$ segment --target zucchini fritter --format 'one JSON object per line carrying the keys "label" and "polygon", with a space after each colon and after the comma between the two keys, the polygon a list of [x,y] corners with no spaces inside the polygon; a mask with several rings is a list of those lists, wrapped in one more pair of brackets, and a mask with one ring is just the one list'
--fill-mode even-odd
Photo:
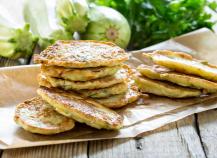
{"label": "zucchini fritter", "polygon": [[107,76],[114,75],[121,67],[121,66],[103,67],[85,68],[79,69],[62,67],[58,66],[54,66],[42,65],[41,68],[41,72],[47,76],[53,77],[60,78],[67,80],[76,81],[85,81],[100,78]]}
{"label": "zucchini fritter", "polygon": [[128,82],[128,90],[125,92],[127,93],[115,95],[105,98],[103,98],[95,99],[95,100],[105,106],[111,108],[120,108],[135,101],[139,98],[140,94],[138,91],[138,88],[135,86],[133,81],[132,80]]}
{"label": "zucchini fritter", "polygon": [[122,126],[123,118],[118,114],[114,111],[107,108],[101,105],[100,104],[86,98],[83,98],[73,92],[65,91],[57,89],[49,89],[45,87],[40,87],[37,91],[38,94],[46,101],[55,108],[58,112],[79,122],[84,123],[92,127],[99,129],[103,128],[108,129],[112,129],[116,130],[121,128]]}
{"label": "zucchini fritter", "polygon": [[119,83],[111,86],[109,87],[97,89],[87,90],[83,90],[77,91],[80,93],[84,96],[94,98],[103,98],[108,97],[114,95],[125,93],[127,91],[128,87],[126,82],[122,82],[124,83]]}
{"label": "zucchini fritter", "polygon": [[146,57],[150,57],[153,61],[155,63],[159,65],[164,66],[171,69],[181,73],[190,74],[202,77],[203,78],[214,81],[217,81],[217,67],[213,65],[208,64],[207,62],[194,59],[193,57],[187,54],[179,52],[175,52],[164,50],[159,50],[152,53],[148,53],[144,54]]}
{"label": "zucchini fritter", "polygon": [[217,83],[204,79],[195,76],[178,73],[175,72],[167,68],[160,66],[156,65],[152,66],[144,65],[140,65],[137,69],[142,75],[152,79],[163,80],[171,82],[181,86],[193,88],[201,89],[205,90],[202,92],[207,93],[213,93],[217,92]]}
{"label": "zucchini fritter", "polygon": [[146,78],[146,77],[139,76],[135,76],[135,82],[139,88],[142,92],[149,93],[161,96],[164,96],[172,98],[182,98],[193,97],[197,97],[201,95],[201,94],[200,90],[194,89],[186,88],[176,85],[159,81]]}
{"label": "zucchini fritter", "polygon": [[49,65],[53,65],[74,68],[78,68],[106,66],[112,66],[119,65],[125,61],[128,60],[129,56],[124,50],[114,44],[110,42],[103,42],[87,40],[77,40],[65,41],[61,40],[63,41],[57,41],[54,45],[50,46],[38,55],[35,56],[34,60],[37,64],[38,63]]}
{"label": "zucchini fritter", "polygon": [[51,77],[43,75],[44,74],[39,74],[38,78],[39,84],[39,85],[44,86],[49,88],[52,87],[60,88],[66,90],[73,90],[92,89],[97,89],[104,88],[120,83],[125,81],[126,80],[127,80],[129,74],[129,70],[128,67],[125,66],[119,70],[118,71],[114,76],[109,76],[102,78],[86,81],[71,81],[58,78]]}
{"label": "zucchini fritter", "polygon": [[165,74],[171,72],[171,70],[161,66],[155,65],[151,66],[142,64],[138,66],[137,69],[142,75],[147,77],[151,79],[153,79],[162,80],[161,75],[161,74]]}
{"label": "zucchini fritter", "polygon": [[44,134],[46,135],[55,134],[62,132],[67,131],[73,128],[74,126],[74,122],[73,120],[62,115],[56,112],[53,107],[44,101],[39,97],[37,97],[30,99],[25,101],[25,102],[20,104],[16,106],[16,109],[14,118],[15,122],[25,129],[25,130],[29,131],[33,133]]}

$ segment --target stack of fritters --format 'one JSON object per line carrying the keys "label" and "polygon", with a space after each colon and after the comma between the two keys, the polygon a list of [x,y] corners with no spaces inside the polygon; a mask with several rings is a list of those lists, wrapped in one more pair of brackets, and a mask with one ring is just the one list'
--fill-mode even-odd
{"label": "stack of fritters", "polygon": [[180,52],[175,52],[164,50],[159,50],[152,53],[145,53],[143,54],[147,61],[149,60],[150,65],[141,65],[136,69],[141,73],[135,77],[135,81],[137,85],[142,92],[155,94],[156,95],[165,96],[173,98],[179,98],[196,97],[202,95],[202,94],[215,93],[217,92],[217,66],[211,65],[206,62],[195,59],[190,55]]}
{"label": "stack of fritters", "polygon": [[41,72],[38,77],[40,88],[36,91],[40,97],[34,98],[18,105],[16,109],[15,117],[15,121],[25,129],[33,133],[48,134],[53,134],[69,130],[74,127],[74,120],[78,122],[84,123],[92,127],[100,129],[102,128],[109,129],[120,129],[122,126],[123,118],[114,111],[108,108],[116,108],[121,107],[136,100],[140,95],[131,78],[132,74],[132,70],[128,66],[123,64],[124,61],[128,60],[128,55],[124,50],[109,42],[83,41],[59,41],[48,48],[35,57],[35,63],[41,63]]}
{"label": "stack of fritters", "polygon": [[132,70],[127,66],[122,63],[128,59],[128,54],[126,54],[124,50],[111,43],[106,43],[91,41],[74,41],[72,42],[60,41],[40,54],[35,61],[42,64],[41,73],[38,78],[40,86],[51,88],[53,87],[68,91],[69,90],[75,91],[86,97],[89,97],[100,103],[105,106],[111,108],[118,108],[123,106],[134,101],[138,98],[139,94],[136,88],[130,81]]}

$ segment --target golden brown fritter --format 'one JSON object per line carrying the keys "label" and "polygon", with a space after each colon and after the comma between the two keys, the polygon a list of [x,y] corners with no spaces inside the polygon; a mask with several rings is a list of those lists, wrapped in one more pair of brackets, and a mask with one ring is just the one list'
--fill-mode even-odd
{"label": "golden brown fritter", "polygon": [[201,91],[200,90],[187,88],[172,84],[155,80],[149,79],[145,77],[141,76],[135,76],[135,82],[139,88],[141,92],[149,93],[161,96],[164,96],[172,98],[182,98],[193,97],[197,97],[201,95]]}
{"label": "golden brown fritter", "polygon": [[135,101],[139,98],[140,94],[138,91],[138,88],[134,85],[134,81],[133,80],[129,80],[128,85],[128,90],[125,92],[127,93],[115,95],[105,98],[103,98],[95,99],[95,100],[105,106],[111,108],[120,108],[126,105]]}
{"label": "golden brown fritter", "polygon": [[140,65],[137,69],[142,75],[147,77],[151,79],[163,80],[171,82],[181,86],[187,87],[200,89],[204,90],[204,93],[213,93],[217,92],[217,83],[211,81],[198,77],[190,75],[183,74],[181,73],[177,73],[167,68],[157,65],[150,66],[146,65]]}
{"label": "golden brown fritter", "polygon": [[38,63],[49,65],[53,65],[66,67],[77,68],[93,67],[106,66],[112,66],[119,65],[125,61],[128,60],[129,56],[124,50],[114,44],[110,42],[102,42],[87,40],[72,40],[70,41],[57,41],[54,45],[50,46],[45,50],[38,55],[35,56],[34,60],[37,64]]}
{"label": "golden brown fritter", "polygon": [[171,72],[173,72],[169,69],[158,65],[153,65],[151,66],[142,64],[138,66],[137,69],[142,75],[147,77],[151,79],[163,80],[161,78],[161,74],[165,74]]}
{"label": "golden brown fritter", "polygon": [[103,67],[85,68],[75,69],[77,68],[67,68],[58,66],[54,66],[42,65],[41,68],[41,72],[47,76],[53,77],[60,78],[67,80],[76,81],[85,81],[100,78],[113,75],[121,68],[121,66]]}
{"label": "golden brown fritter", "polygon": [[57,89],[51,89],[43,87],[40,87],[37,91],[38,94],[46,101],[51,105],[60,113],[77,121],[99,129],[103,128],[108,129],[112,129],[116,130],[121,128],[122,126],[123,118],[118,114],[114,111],[107,108],[101,105],[100,104],[86,98],[83,98],[77,94],[73,92],[65,91]]}
{"label": "golden brown fritter", "polygon": [[14,118],[15,122],[26,130],[31,132],[34,133],[43,134],[47,135],[54,134],[70,130],[74,127],[74,122],[73,120],[62,115],[58,113],[54,110],[54,108],[44,101],[39,97],[37,97],[30,99],[25,101],[25,102],[20,104],[16,106],[16,109]]}
{"label": "golden brown fritter", "polygon": [[60,88],[66,90],[74,90],[91,89],[95,89],[104,88],[120,83],[124,82],[129,76],[129,70],[127,66],[123,66],[114,76],[109,76],[102,78],[86,81],[71,81],[58,78],[51,77],[40,74],[38,77],[39,85],[44,86],[49,88],[52,87]]}
{"label": "golden brown fritter", "polygon": [[88,89],[77,91],[80,93],[84,96],[94,98],[103,98],[108,97],[114,95],[121,94],[125,93],[128,89],[128,86],[126,82],[121,82],[123,83],[120,83],[113,85],[109,87],[97,89],[87,90]]}
{"label": "golden brown fritter", "polygon": [[217,68],[215,65],[211,65],[204,61],[197,60],[195,59],[191,56],[185,53],[179,52],[175,52],[164,50],[159,50],[152,53],[146,53],[143,55],[150,58],[154,61],[153,62],[159,65],[164,66],[171,69],[181,73],[190,74],[202,77],[203,78],[214,81],[217,81]]}

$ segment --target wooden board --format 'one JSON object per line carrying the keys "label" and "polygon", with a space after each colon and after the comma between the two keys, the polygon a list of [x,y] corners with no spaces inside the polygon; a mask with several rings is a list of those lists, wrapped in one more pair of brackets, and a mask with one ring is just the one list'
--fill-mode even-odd
{"label": "wooden board", "polygon": [[196,122],[194,115],[174,123],[168,125],[152,132],[146,133],[142,138],[138,139],[120,139],[112,140],[96,141],[79,143],[75,143],[49,146],[28,148],[21,149],[5,150],[2,155],[2,158],[29,158],[27,157],[36,158],[38,157],[43,158],[53,158],[62,157],[60,158],[70,157],[87,158],[85,157],[96,158],[110,158],[114,157],[123,158],[130,157],[141,158],[145,157],[149,158],[162,157],[160,158],[174,157],[179,158],[196,157],[205,158],[205,154],[198,135]]}

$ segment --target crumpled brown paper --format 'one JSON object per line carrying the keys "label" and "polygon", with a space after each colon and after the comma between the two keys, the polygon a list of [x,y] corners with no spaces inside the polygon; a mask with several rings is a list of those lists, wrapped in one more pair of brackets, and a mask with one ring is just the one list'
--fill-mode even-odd
{"label": "crumpled brown paper", "polygon": [[[0,69],[0,144],[0,148],[4,149],[54,144],[93,140],[119,138],[134,137],[140,135],[148,131],[153,130],[171,122],[173,122],[192,114],[211,109],[217,108],[217,94],[199,98],[189,99],[172,99],[154,96],[150,96],[150,98],[142,97],[135,103],[129,105],[121,109],[117,110],[124,118],[124,127],[119,131],[96,130],[85,125],[77,123],[76,128],[68,132],[67,132],[53,136],[46,136],[30,133],[25,131],[14,123],[13,118],[15,105],[25,100],[36,96],[37,82],[36,77],[39,72],[39,65],[31,65],[29,66],[23,66],[4,68]],[[182,51],[195,55],[198,58],[207,60],[213,64],[217,64],[217,35],[206,29],[202,29],[176,38],[175,38],[147,48],[143,50],[149,52],[158,49],[168,49]],[[127,63],[132,66],[135,67],[144,62],[141,53],[143,51],[132,52],[132,57]]]}

